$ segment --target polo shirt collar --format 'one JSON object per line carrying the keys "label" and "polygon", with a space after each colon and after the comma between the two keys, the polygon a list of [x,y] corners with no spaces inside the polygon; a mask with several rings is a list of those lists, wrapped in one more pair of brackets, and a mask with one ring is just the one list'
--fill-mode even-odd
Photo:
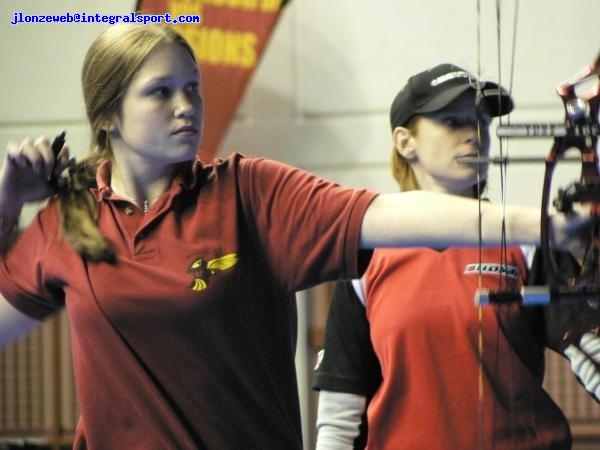
{"label": "polo shirt collar", "polygon": [[[177,194],[185,189],[190,190],[194,188],[198,181],[198,170],[202,165],[199,160],[189,162],[180,163],[176,171],[176,175],[168,190],[172,191],[173,195]],[[101,202],[104,199],[112,198],[113,192],[110,186],[112,167],[112,159],[109,158],[101,162],[96,173],[96,188],[92,188],[92,194],[97,202]]]}

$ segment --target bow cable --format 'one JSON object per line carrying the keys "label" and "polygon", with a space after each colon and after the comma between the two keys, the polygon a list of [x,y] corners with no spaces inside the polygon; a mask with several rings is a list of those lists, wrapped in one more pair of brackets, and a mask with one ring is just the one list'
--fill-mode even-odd
{"label": "bow cable", "polygon": [[[508,270],[501,270],[508,265],[508,251],[506,243],[506,203],[507,193],[506,172],[509,159],[508,152],[508,143],[499,138],[500,191],[502,210],[500,256],[500,262],[501,266],[498,289],[508,288]],[[478,439],[478,449],[485,449],[484,368],[483,310],[481,304],[478,304],[478,350],[479,354],[478,383],[478,420],[479,424]],[[484,98],[481,85],[482,75],[481,52],[481,1],[477,0],[477,47],[476,114],[478,118],[477,125],[477,134],[478,142],[481,143],[481,121],[482,107],[481,102]],[[498,79],[497,81],[499,88],[497,94],[497,100],[500,114],[503,103],[502,98],[502,35],[501,0],[495,0]],[[483,264],[482,237],[482,203],[481,180],[481,165],[478,164],[477,176],[479,215],[479,287],[483,288],[482,273]],[[516,52],[517,21],[519,6],[519,0],[515,0],[510,72],[510,78],[507,95],[512,96],[514,77],[514,64]],[[500,125],[503,125],[503,114],[498,115]],[[480,145],[478,151],[478,158],[481,159]],[[506,118],[510,124],[510,114]],[[509,374],[512,373],[512,367],[509,367]],[[511,418],[513,409],[511,405]],[[500,339],[498,334],[496,340]],[[491,141],[487,144],[491,146]],[[485,157],[489,159],[489,155]]]}

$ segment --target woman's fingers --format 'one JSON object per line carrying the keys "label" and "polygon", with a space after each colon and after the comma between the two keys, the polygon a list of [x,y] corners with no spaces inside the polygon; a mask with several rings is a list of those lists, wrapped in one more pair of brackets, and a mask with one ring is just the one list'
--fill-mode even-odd
{"label": "woman's fingers", "polygon": [[[42,136],[33,141],[29,138],[24,139],[19,145],[13,142],[8,143],[6,151],[8,160],[21,170],[30,170],[36,175],[42,176],[46,179],[50,179],[57,165],[57,160],[54,155],[47,137]],[[62,157],[61,161],[68,160],[68,149]],[[61,171],[66,167],[64,162]]]}
{"label": "woman's fingers", "polygon": [[32,166],[36,174],[41,174],[43,173],[46,179],[50,179],[55,163],[56,159],[51,148],[48,138],[44,137],[39,137],[34,143],[34,159],[32,162]]}
{"label": "woman's fingers", "polygon": [[70,152],[68,146],[64,146],[58,155],[55,164],[53,174],[57,176],[61,174],[64,170],[70,166],[72,162],[70,159]]}

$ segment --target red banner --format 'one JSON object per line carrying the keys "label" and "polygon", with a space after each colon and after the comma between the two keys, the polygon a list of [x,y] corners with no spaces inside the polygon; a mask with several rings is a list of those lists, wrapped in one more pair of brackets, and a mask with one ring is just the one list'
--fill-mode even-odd
{"label": "red banner", "polygon": [[138,0],[137,11],[141,14],[169,14],[171,20],[176,20],[181,16],[196,16],[201,18],[200,24],[181,23],[184,19],[172,26],[183,34],[193,47],[197,57],[202,75],[202,92],[205,104],[205,123],[203,141],[200,148],[200,157],[207,162],[213,159],[232,119],[247,85],[259,61],[284,4],[286,0]]}

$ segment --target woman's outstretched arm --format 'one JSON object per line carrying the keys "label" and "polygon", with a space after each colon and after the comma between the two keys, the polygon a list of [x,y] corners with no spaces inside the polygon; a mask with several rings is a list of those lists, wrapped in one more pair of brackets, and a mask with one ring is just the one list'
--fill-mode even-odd
{"label": "woman's outstretched arm", "polygon": [[[382,194],[375,198],[367,210],[363,220],[360,244],[362,248],[389,247],[413,247],[417,246],[440,247],[475,246],[479,245],[480,213],[481,208],[481,243],[484,247],[502,245],[502,220],[505,219],[506,244],[529,244],[540,245],[540,211],[536,208],[498,205],[467,198],[429,191],[419,190],[392,194]],[[578,212],[567,215],[557,214],[552,217],[551,235],[553,244],[560,249],[577,252],[583,244],[577,238],[578,232],[591,221],[585,207],[581,207]]]}

